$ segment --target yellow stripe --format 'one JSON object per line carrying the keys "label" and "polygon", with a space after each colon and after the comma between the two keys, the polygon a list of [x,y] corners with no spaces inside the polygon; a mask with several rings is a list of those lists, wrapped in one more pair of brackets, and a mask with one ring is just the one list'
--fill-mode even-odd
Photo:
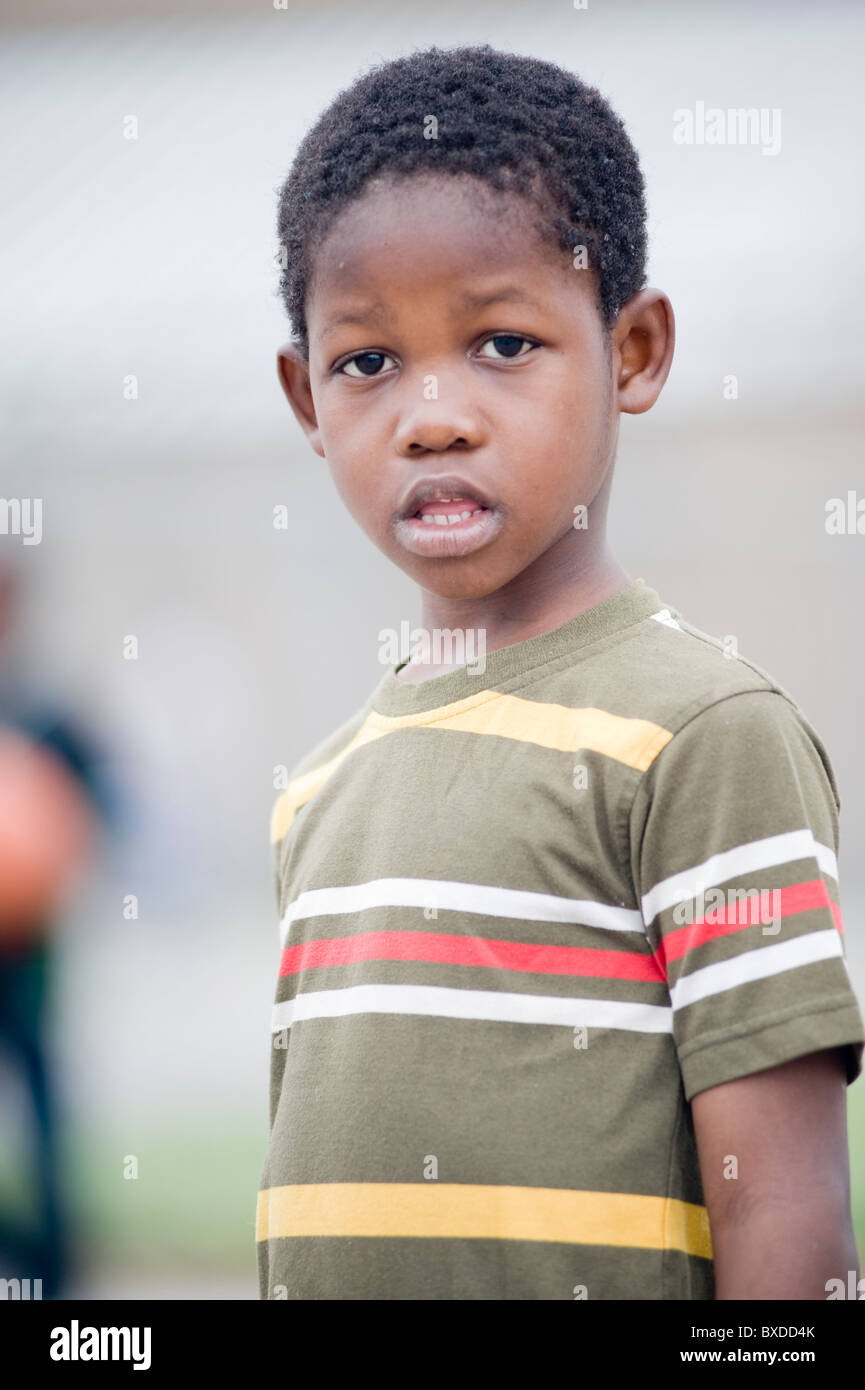
{"label": "yellow stripe", "polygon": [[672,734],[649,721],[616,716],[595,708],[573,708],[524,700],[513,696],[503,695],[488,707],[458,715],[446,721],[448,729],[509,738],[560,751],[575,752],[581,749],[596,751],[639,770],[646,770],[656,753],[646,758],[646,744],[658,749],[672,738]]}
{"label": "yellow stripe", "polygon": [[272,811],[270,823],[270,836],[273,843],[283,838],[290,826],[297,811],[312,798],[346,756],[362,745],[374,741],[388,731],[375,729],[367,720],[344,749],[327,763],[292,780],[277,800]]}
{"label": "yellow stripe", "polygon": [[431,1183],[338,1183],[282,1186],[259,1191],[256,1218],[256,1240],[290,1237],[387,1237],[488,1238],[676,1250],[709,1259],[713,1258],[707,1208],[675,1199],[633,1194],[507,1186],[483,1186]]}
{"label": "yellow stripe", "polygon": [[276,842],[286,834],[298,809],[311,799],[346,756],[360,747],[396,730],[434,724],[448,731],[457,731],[508,738],[572,754],[582,749],[595,751],[644,772],[674,735],[651,721],[614,715],[596,708],[570,708],[557,704],[532,701],[494,691],[484,691],[472,697],[428,711],[400,716],[385,716],[372,711],[347,746],[329,762],[293,780],[277,800],[271,815],[271,841]]}

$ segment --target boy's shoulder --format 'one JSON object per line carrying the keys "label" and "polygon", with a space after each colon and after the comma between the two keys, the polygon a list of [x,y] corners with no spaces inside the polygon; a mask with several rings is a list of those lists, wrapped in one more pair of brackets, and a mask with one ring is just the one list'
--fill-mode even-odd
{"label": "boy's shoulder", "polygon": [[[650,730],[658,730],[648,746],[651,761],[663,753],[669,763],[675,747],[678,759],[703,744],[727,760],[735,755],[740,763],[746,751],[766,739],[783,741],[794,760],[801,756],[813,763],[815,753],[826,775],[837,810],[840,804],[835,775],[824,743],[795,698],[769,671],[740,652],[734,635],[717,638],[688,621],[673,605],[666,605],[622,634],[623,640],[600,652],[590,679],[601,708],[634,720],[645,720]],[[565,695],[570,683],[576,696],[585,684],[578,664],[562,674]]]}
{"label": "boy's shoulder", "polygon": [[565,654],[503,686],[509,697],[547,706],[551,711],[587,709],[612,723],[646,724],[646,765],[687,728],[689,741],[720,729],[728,736],[748,735],[770,725],[796,729],[814,744],[823,760],[829,763],[819,737],[794,697],[772,674],[739,651],[735,636],[714,637],[687,620],[678,609],[661,601],[654,612],[584,648]]}
{"label": "boy's shoulder", "polygon": [[283,784],[272,807],[270,818],[270,839],[273,844],[281,839],[293,819],[296,809],[311,796],[319,782],[324,780],[334,760],[343,754],[361,732],[368,714],[368,701],[332,732],[320,740],[283,773]]}
{"label": "boy's shoulder", "polygon": [[739,652],[735,637],[718,638],[703,632],[669,604],[589,651],[587,661],[555,663],[559,669],[543,682],[547,699],[558,686],[563,703],[570,703],[570,697],[583,698],[587,685],[619,715],[652,719],[674,731],[702,710],[734,695],[757,691],[773,692],[795,711],[799,709],[795,698],[766,670]]}

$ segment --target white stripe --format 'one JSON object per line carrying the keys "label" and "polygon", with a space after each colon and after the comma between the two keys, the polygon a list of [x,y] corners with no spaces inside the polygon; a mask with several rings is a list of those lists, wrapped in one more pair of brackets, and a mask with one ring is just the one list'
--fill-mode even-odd
{"label": "white stripe", "polygon": [[782,864],[808,858],[816,859],[819,869],[837,881],[838,874],[836,857],[832,849],[816,841],[811,830],[807,828],[749,842],[713,856],[696,867],[683,871],[659,882],[642,899],[643,920],[647,926],[658,913],[681,902],[689,900],[717,885]]}
{"label": "white stripe", "polygon": [[408,878],[388,878],[352,885],[310,890],[302,893],[288,905],[281,924],[283,944],[293,922],[299,919],[351,913],[382,906],[423,908],[432,907],[444,911],[456,911],[520,920],[571,923],[617,931],[645,932],[640,911],[596,902],[470,883]]}
{"label": "white stripe", "polygon": [[673,1030],[671,1007],[600,999],[566,998],[514,993],[467,990],[430,986],[367,984],[338,989],[300,993],[295,999],[275,1005],[272,1017],[272,1030],[279,1031],[303,1020],[373,1013],[429,1016],[502,1022],[614,1029],[647,1033],[669,1033]]}
{"label": "white stripe", "polygon": [[835,927],[752,950],[728,960],[703,967],[678,980],[670,991],[674,1010],[746,983],[769,977],[805,965],[843,955],[841,937]]}
{"label": "white stripe", "polygon": [[680,631],[683,630],[677,620],[673,619],[668,609],[663,609],[656,613],[650,615],[650,617],[658,621],[664,625],[668,626]]}

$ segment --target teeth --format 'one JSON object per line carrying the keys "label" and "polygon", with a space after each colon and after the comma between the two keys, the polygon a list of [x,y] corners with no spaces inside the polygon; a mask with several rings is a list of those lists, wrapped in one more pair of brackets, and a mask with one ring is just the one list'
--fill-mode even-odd
{"label": "teeth", "polygon": [[436,524],[442,526],[456,524],[477,514],[484,509],[478,508],[470,511],[468,510],[458,514],[447,515],[445,514],[424,514],[420,519],[426,524]]}

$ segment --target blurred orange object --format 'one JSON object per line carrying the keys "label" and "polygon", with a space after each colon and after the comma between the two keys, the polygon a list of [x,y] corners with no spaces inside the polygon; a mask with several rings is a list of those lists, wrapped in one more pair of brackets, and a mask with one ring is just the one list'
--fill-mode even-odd
{"label": "blurred orange object", "polygon": [[9,728],[0,727],[0,949],[42,937],[52,928],[54,916],[89,859],[96,835],[96,821],[87,798],[64,761],[48,748]]}

